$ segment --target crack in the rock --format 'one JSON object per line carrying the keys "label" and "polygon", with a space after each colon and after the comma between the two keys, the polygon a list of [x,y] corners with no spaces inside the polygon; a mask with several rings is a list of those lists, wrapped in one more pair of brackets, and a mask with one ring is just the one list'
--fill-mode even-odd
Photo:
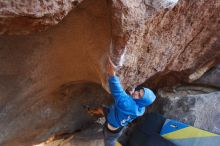
{"label": "crack in the rock", "polygon": [[201,33],[204,29],[204,25],[195,36],[187,43],[180,54],[183,54],[189,46]]}

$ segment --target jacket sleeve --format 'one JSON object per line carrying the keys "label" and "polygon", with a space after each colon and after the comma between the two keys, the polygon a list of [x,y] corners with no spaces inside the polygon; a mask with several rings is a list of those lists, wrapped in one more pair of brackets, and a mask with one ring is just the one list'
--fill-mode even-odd
{"label": "jacket sleeve", "polygon": [[112,95],[113,95],[116,102],[121,98],[122,98],[127,95],[123,88],[122,88],[119,78],[116,76],[110,76],[108,81],[109,83],[110,90]]}

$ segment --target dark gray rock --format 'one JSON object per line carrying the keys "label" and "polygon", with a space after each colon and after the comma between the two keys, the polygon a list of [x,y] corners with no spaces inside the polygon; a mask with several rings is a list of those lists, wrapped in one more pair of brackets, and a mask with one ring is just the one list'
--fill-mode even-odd
{"label": "dark gray rock", "polygon": [[[63,85],[52,93],[51,98],[40,97],[42,96],[30,97],[29,95],[27,99],[23,99],[18,96],[12,100],[15,102],[9,102],[4,106],[0,106],[0,146],[28,146],[39,143],[44,142],[51,139],[55,140],[60,139],[64,139],[74,135],[74,140],[83,141],[88,140],[94,140],[94,136],[97,140],[98,138],[97,134],[100,133],[101,126],[97,124],[97,118],[90,116],[84,106],[99,106],[102,104],[108,104],[112,101],[112,97],[99,85],[94,83],[88,82],[71,82]],[[18,100],[20,104],[15,104]],[[34,101],[31,99],[34,98]]]}
{"label": "dark gray rock", "polygon": [[190,88],[184,87],[180,87],[174,88],[171,90],[159,90],[159,96],[162,98],[159,98],[159,103],[157,108],[165,117],[177,120],[186,123],[195,127],[199,128],[215,133],[220,134],[220,92],[214,89],[208,88],[196,87],[190,86]]}
{"label": "dark gray rock", "polygon": [[200,84],[212,86],[220,88],[220,65],[217,66],[213,68],[209,71],[204,74],[201,78],[194,82],[197,84]]}

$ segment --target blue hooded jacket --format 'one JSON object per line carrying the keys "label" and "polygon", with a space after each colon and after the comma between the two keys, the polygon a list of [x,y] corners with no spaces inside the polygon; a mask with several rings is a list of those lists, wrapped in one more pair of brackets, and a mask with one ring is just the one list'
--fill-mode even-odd
{"label": "blue hooded jacket", "polygon": [[145,111],[145,107],[148,106],[153,103],[156,98],[155,94],[149,89],[148,88],[144,88],[144,94],[142,98],[138,99],[133,99],[130,94],[129,96],[122,87],[119,79],[117,76],[111,76],[108,81],[109,81],[109,85],[112,96],[113,95],[115,103],[109,107],[109,111],[107,117],[107,122],[111,125],[116,128],[123,126],[125,126],[132,122],[132,121],[138,117],[143,115]]}

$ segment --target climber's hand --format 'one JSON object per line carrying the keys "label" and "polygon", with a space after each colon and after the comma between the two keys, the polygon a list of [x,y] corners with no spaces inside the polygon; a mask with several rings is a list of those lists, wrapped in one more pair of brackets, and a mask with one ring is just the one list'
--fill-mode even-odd
{"label": "climber's hand", "polygon": [[115,70],[116,67],[109,56],[108,57],[107,70],[107,74],[110,76],[115,76],[116,73]]}

